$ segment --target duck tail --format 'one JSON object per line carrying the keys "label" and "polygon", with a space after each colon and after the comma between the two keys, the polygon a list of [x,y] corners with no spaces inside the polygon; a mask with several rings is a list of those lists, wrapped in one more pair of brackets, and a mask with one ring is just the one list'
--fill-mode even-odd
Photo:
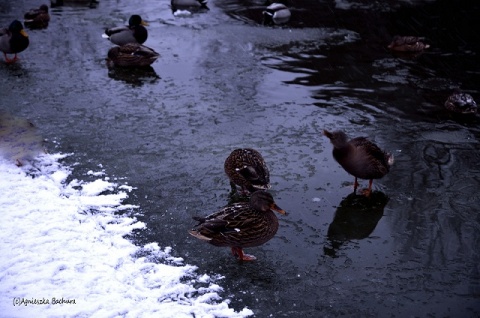
{"label": "duck tail", "polygon": [[201,240],[207,241],[211,241],[213,239],[208,237],[207,237],[198,232],[199,231],[194,230],[190,230],[189,233],[191,235]]}
{"label": "duck tail", "polygon": [[385,154],[387,155],[387,162],[389,166],[392,166],[394,162],[394,158],[393,154],[389,153]]}

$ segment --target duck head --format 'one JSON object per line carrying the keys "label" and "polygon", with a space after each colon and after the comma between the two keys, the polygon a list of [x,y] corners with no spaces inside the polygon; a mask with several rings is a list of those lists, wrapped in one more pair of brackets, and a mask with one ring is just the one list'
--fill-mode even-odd
{"label": "duck head", "polygon": [[265,191],[256,191],[251,195],[250,199],[250,203],[253,208],[260,211],[266,212],[270,210],[275,211],[283,215],[284,215],[288,214],[276,204],[271,194]]}
{"label": "duck head", "polygon": [[129,19],[129,27],[134,27],[139,25],[148,26],[148,23],[143,20],[140,15],[132,15]]}
{"label": "duck head", "polygon": [[348,142],[348,138],[346,134],[342,131],[335,131],[331,132],[326,130],[323,130],[323,134],[330,139],[331,142],[335,148],[340,148],[347,144]]}

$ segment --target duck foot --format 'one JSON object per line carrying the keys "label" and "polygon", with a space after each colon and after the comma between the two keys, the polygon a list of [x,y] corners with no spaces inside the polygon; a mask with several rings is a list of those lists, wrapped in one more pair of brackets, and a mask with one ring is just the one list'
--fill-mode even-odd
{"label": "duck foot", "polygon": [[372,189],[364,189],[361,191],[361,195],[363,195],[368,198],[369,197],[370,197],[372,191],[370,190]]}
{"label": "duck foot", "polygon": [[367,198],[370,197],[370,196],[372,192],[372,186],[373,180],[369,180],[369,185],[368,189],[363,189],[362,191],[362,195],[366,196]]}
{"label": "duck foot", "polygon": [[235,247],[231,247],[232,253],[235,257],[236,257],[241,261],[252,261],[256,260],[256,257],[252,255],[248,254],[245,254],[242,249],[243,248]]}
{"label": "duck foot", "polygon": [[14,57],[12,59],[8,58],[7,54],[4,53],[5,61],[7,64],[11,64],[17,61],[18,59],[19,61],[19,59],[15,53]]}

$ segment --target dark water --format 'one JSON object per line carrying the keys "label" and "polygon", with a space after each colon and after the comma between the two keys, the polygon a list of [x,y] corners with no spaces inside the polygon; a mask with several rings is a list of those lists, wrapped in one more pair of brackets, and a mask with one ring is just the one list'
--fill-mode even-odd
{"label": "dark water", "polygon": [[[465,1],[292,1],[292,21],[284,27],[266,28],[260,25],[263,1],[212,1],[209,12],[188,17],[173,17],[167,1],[100,1],[99,7],[69,6],[54,8],[48,29],[29,31],[31,44],[16,65],[0,64],[1,110],[31,120],[46,139],[50,152],[73,152],[67,163],[76,163],[76,172],[84,178],[85,172],[101,164],[110,175],[124,179],[137,188],[130,201],[141,206],[140,218],[148,228],[132,237],[139,244],[154,242],[170,247],[188,263],[198,265],[200,271],[224,275],[225,297],[231,298],[234,308],[250,307],[258,317],[323,317],[346,316],[375,317],[476,317],[480,315],[480,208],[480,144],[479,117],[454,116],[444,111],[443,104],[453,88],[459,87],[480,101],[480,79],[479,34],[473,27],[480,12],[480,5]],[[273,196],[290,215],[281,217],[278,235],[264,246],[247,250],[258,258],[254,263],[237,263],[226,249],[212,247],[188,236],[187,231],[195,223],[190,216],[213,212],[228,202],[229,185],[223,170],[223,161],[233,148],[249,146],[259,150],[270,166]],[[387,177],[375,182],[373,202],[350,196],[354,180],[333,161],[330,142],[320,134],[324,128],[345,130],[350,136],[367,135],[395,155],[395,163]],[[132,13],[138,13],[150,23],[148,44],[162,55],[151,69],[134,73],[108,69],[104,60],[110,44],[100,36],[105,27],[124,23]],[[411,59],[399,58],[386,51],[385,47],[395,34],[426,36],[432,46],[427,52]],[[4,26],[39,4],[33,0],[0,2],[0,20]]]}

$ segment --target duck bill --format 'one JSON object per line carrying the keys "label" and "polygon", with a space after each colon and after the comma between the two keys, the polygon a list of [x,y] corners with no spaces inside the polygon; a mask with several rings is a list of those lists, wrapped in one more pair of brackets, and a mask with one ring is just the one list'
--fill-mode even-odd
{"label": "duck bill", "polygon": [[274,203],[273,202],[270,206],[270,209],[279,213],[279,214],[286,215],[287,215],[287,212],[285,211],[279,207]]}
{"label": "duck bill", "polygon": [[21,35],[25,37],[28,37],[28,34],[27,33],[23,28],[20,32]]}
{"label": "duck bill", "polygon": [[142,20],[140,24],[144,26],[148,26],[150,25],[146,22]]}
{"label": "duck bill", "polygon": [[332,137],[332,133],[326,130],[323,130],[323,134],[327,137],[331,139]]}

